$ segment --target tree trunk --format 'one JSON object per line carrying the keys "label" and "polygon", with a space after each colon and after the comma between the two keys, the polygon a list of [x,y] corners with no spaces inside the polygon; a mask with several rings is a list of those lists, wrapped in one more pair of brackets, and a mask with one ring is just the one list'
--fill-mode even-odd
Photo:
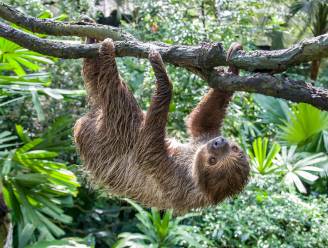
{"label": "tree trunk", "polygon": [[312,61],[311,70],[311,74],[310,76],[312,80],[316,80],[318,76],[319,72],[319,71],[321,60],[314,60]]}

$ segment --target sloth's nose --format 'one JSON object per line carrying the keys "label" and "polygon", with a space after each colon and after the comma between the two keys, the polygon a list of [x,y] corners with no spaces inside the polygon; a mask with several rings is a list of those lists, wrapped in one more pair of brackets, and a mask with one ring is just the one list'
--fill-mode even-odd
{"label": "sloth's nose", "polygon": [[228,143],[226,139],[220,136],[221,137],[218,137],[214,139],[213,138],[212,144],[212,148],[215,150],[220,150],[218,149],[224,148],[228,146]]}

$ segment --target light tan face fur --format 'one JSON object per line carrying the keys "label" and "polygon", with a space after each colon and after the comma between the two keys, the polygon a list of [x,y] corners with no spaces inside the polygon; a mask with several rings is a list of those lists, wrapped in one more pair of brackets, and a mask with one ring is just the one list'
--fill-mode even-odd
{"label": "light tan face fur", "polygon": [[[223,137],[217,137],[209,141],[201,147],[199,149],[196,155],[193,171],[193,176],[200,189],[210,197],[211,201],[216,202],[220,201],[228,195],[232,196],[233,195],[240,192],[246,184],[248,179],[250,169],[247,157],[242,150],[236,143],[225,140]],[[221,138],[224,142],[220,142]]]}

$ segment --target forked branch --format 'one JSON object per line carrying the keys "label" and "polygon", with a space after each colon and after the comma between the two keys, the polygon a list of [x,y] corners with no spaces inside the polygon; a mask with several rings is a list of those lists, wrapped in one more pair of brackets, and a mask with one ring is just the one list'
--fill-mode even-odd
{"label": "forked branch", "polygon": [[[170,45],[158,42],[142,42],[120,29],[102,25],[78,22],[74,23],[58,22],[48,19],[40,19],[26,15],[3,3],[0,3],[0,17],[33,32],[58,36],[65,36],[92,37],[102,40],[108,37],[115,41],[116,53],[118,57],[130,56],[140,58],[147,58],[151,49],[155,49],[160,53],[164,61],[179,67],[185,68],[206,80],[210,86],[235,91],[256,92],[297,102],[305,102],[324,110],[328,110],[328,89],[318,88],[302,81],[297,81],[281,76],[275,76],[263,73],[252,74],[245,77],[235,76],[224,73],[218,73],[214,67],[231,64],[248,71],[268,71],[272,73],[281,72],[294,65],[322,58],[328,57],[328,34],[304,40],[287,49],[271,51],[254,51],[250,52],[238,51],[227,63],[225,51],[220,43],[204,43],[196,46]],[[98,55],[99,44],[80,44],[44,39],[38,37],[13,28],[3,22],[0,22],[0,36],[12,41],[28,49],[47,55],[63,58],[74,58],[93,57]]]}

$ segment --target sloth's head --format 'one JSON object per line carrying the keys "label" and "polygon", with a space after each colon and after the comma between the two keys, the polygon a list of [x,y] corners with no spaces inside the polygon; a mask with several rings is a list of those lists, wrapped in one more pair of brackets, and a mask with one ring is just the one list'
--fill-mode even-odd
{"label": "sloth's head", "polygon": [[247,182],[250,170],[248,160],[245,154],[239,146],[233,142],[231,142],[220,136],[210,140],[199,148],[196,154],[193,167],[193,176],[197,184],[204,193],[209,196],[211,202],[216,203],[227,197],[240,192],[246,184]]}

